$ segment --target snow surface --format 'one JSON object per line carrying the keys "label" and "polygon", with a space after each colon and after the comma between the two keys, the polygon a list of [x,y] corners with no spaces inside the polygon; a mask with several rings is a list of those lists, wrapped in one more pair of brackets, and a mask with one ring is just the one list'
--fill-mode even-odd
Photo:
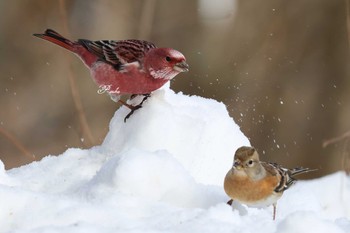
{"label": "snow surface", "polygon": [[340,172],[319,179],[308,181],[300,181],[286,192],[278,202],[276,222],[272,220],[272,207],[260,209],[251,208],[235,203],[233,208],[225,204],[228,199],[224,192],[222,185],[225,174],[231,166],[234,151],[240,146],[250,144],[229,115],[224,105],[213,100],[175,93],[167,87],[153,93],[151,98],[145,102],[143,108],[135,112],[125,124],[122,120],[129,111],[125,108],[120,108],[111,121],[109,132],[102,145],[86,150],[72,148],[58,156],[47,156],[38,162],[6,171],[0,160],[0,232],[51,232],[81,232],[85,233],[96,232],[236,232],[242,233],[251,232],[279,232],[283,233],[302,232],[333,233],[350,232],[350,178]]}

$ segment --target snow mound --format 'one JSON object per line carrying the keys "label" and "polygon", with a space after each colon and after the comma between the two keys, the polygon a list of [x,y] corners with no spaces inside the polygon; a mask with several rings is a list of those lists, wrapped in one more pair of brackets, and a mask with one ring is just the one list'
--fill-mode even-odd
{"label": "snow mound", "polygon": [[137,148],[143,150],[152,152],[160,150],[166,150],[176,158],[190,173],[196,181],[205,184],[210,184],[221,185],[222,180],[231,164],[235,150],[242,145],[251,145],[247,139],[239,129],[239,128],[229,116],[227,111],[225,105],[214,100],[193,96],[192,97],[181,94],[175,94],[171,89],[163,89],[154,93],[141,110],[135,112],[125,125],[122,118],[127,114],[129,110],[124,108],[122,111],[117,111],[110,125],[110,131],[102,145],[111,154],[119,154],[132,148]]}
{"label": "snow mound", "polygon": [[[90,181],[89,191],[95,194],[101,192],[102,189],[104,193],[119,193],[131,196],[135,196],[143,198],[147,200],[159,201],[169,203],[176,206],[187,208],[209,206],[220,201],[225,197],[220,189],[216,187],[209,191],[207,186],[197,183],[187,170],[170,154],[166,151],[157,151],[153,153],[136,149],[132,149],[122,154],[120,157],[113,157],[106,163],[102,167],[97,173],[95,177]],[[106,192],[106,187],[110,190]]]}
{"label": "snow mound", "polygon": [[260,209],[251,208],[235,203],[234,208],[225,204],[228,198],[225,194],[222,185],[225,174],[231,166],[234,151],[240,146],[250,143],[229,116],[223,104],[215,101],[193,96],[189,97],[180,93],[176,94],[167,87],[154,93],[145,103],[142,109],[135,112],[125,124],[123,119],[129,110],[121,107],[110,122],[110,130],[102,145],[86,150],[72,148],[58,156],[47,156],[40,161],[18,168],[6,171],[0,160],[0,232],[114,232],[280,232],[284,233],[295,232],[350,232],[350,179],[342,172],[311,181],[300,181],[283,195],[277,206],[277,221],[272,221],[272,207]]}

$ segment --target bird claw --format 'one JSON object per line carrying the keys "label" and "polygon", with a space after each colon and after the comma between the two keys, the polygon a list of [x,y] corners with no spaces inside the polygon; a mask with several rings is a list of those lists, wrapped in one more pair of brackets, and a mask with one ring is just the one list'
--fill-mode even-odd
{"label": "bird claw", "polygon": [[[127,106],[127,107],[132,110],[125,116],[124,121],[125,123],[127,119],[137,110],[141,108],[142,108],[142,103],[143,105],[144,101],[150,97],[150,94],[143,94],[144,98],[142,100],[139,104],[135,106],[124,103],[126,102],[120,101],[123,105]],[[134,98],[138,95],[133,95],[129,98],[132,99]]]}
{"label": "bird claw", "polygon": [[[142,101],[141,100],[141,104],[148,98],[152,95],[148,94],[142,94],[144,97]],[[136,97],[140,95],[138,94],[132,94],[129,99],[130,100],[134,99]]]}
{"label": "bird claw", "polygon": [[128,113],[124,119],[124,121],[125,123],[127,119],[137,110],[141,108],[142,108],[142,102],[141,104],[134,106],[133,107],[129,113]]}
{"label": "bird claw", "polygon": [[234,199],[230,199],[226,204],[230,205],[231,206],[232,206],[233,200]]}

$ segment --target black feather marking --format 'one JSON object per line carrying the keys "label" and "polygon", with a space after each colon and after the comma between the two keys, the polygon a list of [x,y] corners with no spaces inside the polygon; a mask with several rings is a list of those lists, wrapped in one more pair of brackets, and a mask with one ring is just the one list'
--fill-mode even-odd
{"label": "black feather marking", "polygon": [[[55,31],[51,29],[47,29],[43,35],[46,36],[48,36],[64,43],[72,46],[73,44],[73,42],[65,38],[61,35]],[[40,35],[42,34],[38,34],[36,35]]]}
{"label": "black feather marking", "polygon": [[308,168],[299,168],[289,169],[291,170],[282,167],[276,164],[270,164],[273,166],[277,169],[281,177],[280,183],[276,187],[274,191],[277,192],[282,192],[286,190],[292,186],[294,183],[295,185],[296,180],[294,176],[304,173],[306,173],[312,171],[316,171]]}
{"label": "black feather marking", "polygon": [[119,71],[123,69],[123,66],[129,63],[137,62],[142,63],[142,59],[149,50],[157,47],[153,43],[145,41],[139,40],[123,40],[119,41],[107,40],[91,41],[83,39],[80,39],[77,41],[92,53],[99,57],[100,60],[107,63],[112,65],[115,69]]}
{"label": "black feather marking", "polygon": [[275,188],[275,192],[283,192],[286,188],[286,182],[287,184],[290,178],[290,176],[288,174],[283,168],[276,164],[274,164],[275,167],[280,175],[281,178],[279,183],[277,187]]}

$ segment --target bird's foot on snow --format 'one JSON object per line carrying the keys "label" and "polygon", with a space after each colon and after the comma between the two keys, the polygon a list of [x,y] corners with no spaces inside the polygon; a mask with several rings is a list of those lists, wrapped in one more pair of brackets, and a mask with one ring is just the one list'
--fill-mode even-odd
{"label": "bird's foot on snow", "polygon": [[[151,96],[151,94],[149,93],[147,94],[142,94],[144,97],[141,103],[142,104],[145,100]],[[132,94],[129,99],[130,100],[134,99],[136,97],[140,95],[138,94]]]}
{"label": "bird's foot on snow", "polygon": [[124,119],[124,121],[125,123],[127,119],[137,110],[141,108],[142,108],[142,103],[140,104],[135,106],[131,106],[134,108],[130,108],[131,110],[126,116]]}
{"label": "bird's foot on snow", "polygon": [[152,95],[148,94],[143,94],[144,97],[139,105],[142,105],[144,101],[150,97]]}
{"label": "bird's foot on snow", "polygon": [[[137,110],[143,107],[142,106],[142,105],[146,99],[150,97],[150,94],[145,94],[143,95],[144,97],[141,102],[137,105],[133,106],[133,105],[128,104],[125,102],[121,100],[118,101],[123,104],[123,105],[127,107],[131,110],[126,116],[124,119],[124,121],[125,123],[127,119]],[[138,95],[133,95],[129,98],[132,99],[134,98]]]}

